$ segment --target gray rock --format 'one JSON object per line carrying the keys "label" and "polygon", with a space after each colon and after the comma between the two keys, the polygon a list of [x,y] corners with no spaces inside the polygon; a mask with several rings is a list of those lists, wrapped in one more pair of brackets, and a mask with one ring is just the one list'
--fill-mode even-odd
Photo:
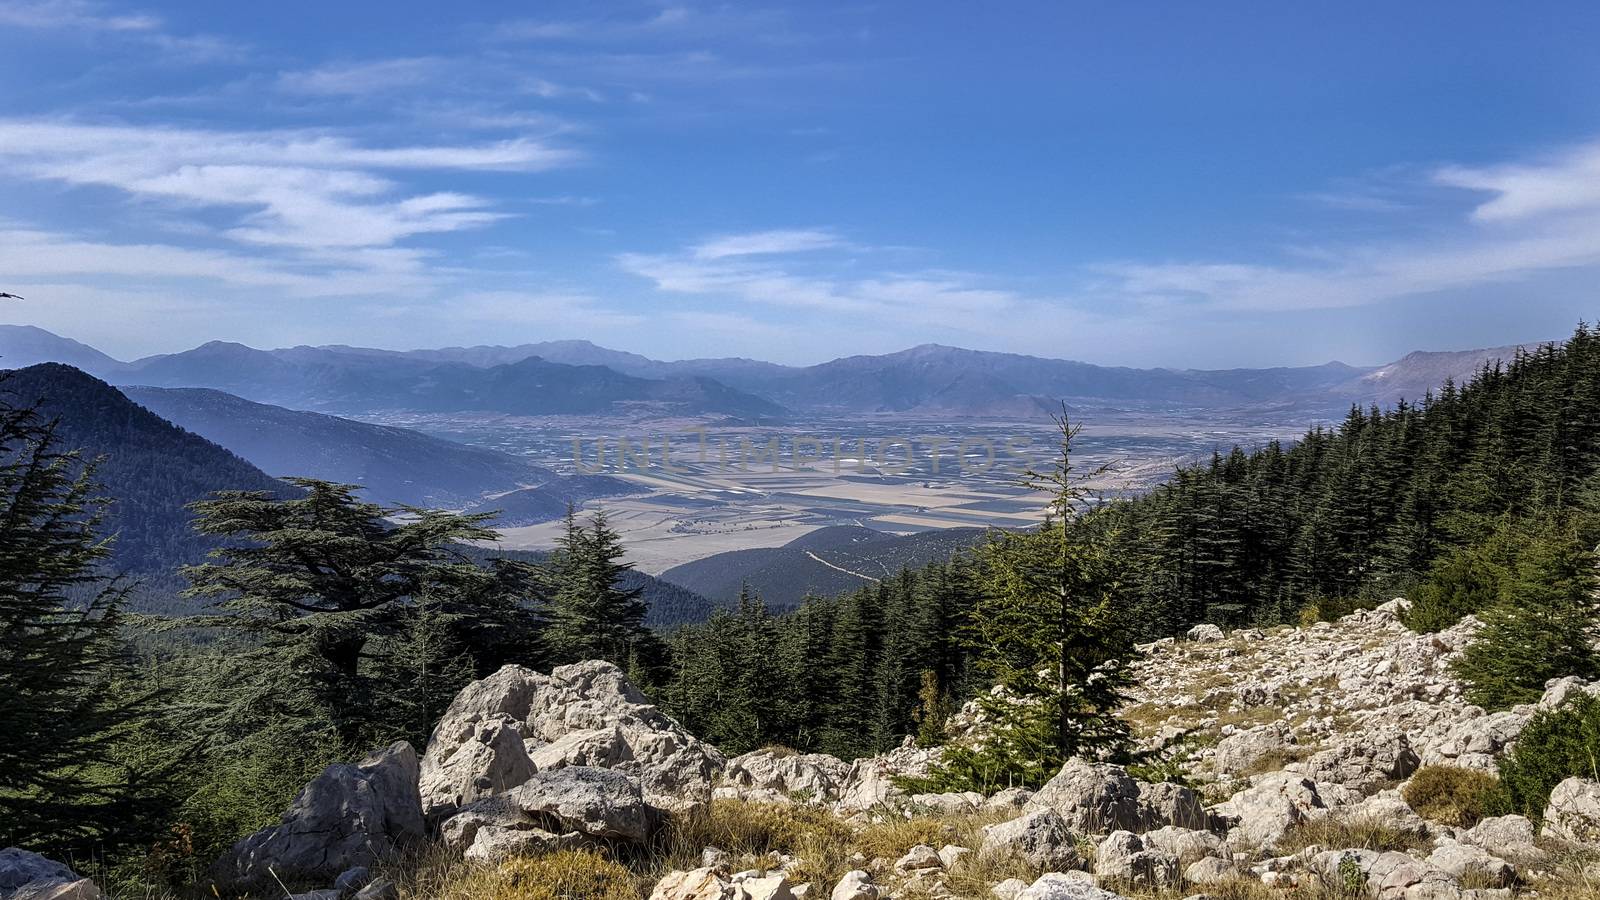
{"label": "gray rock", "polygon": [[33,882],[76,882],[80,877],[66,865],[33,852],[13,847],[0,850],[0,900],[9,900],[10,896],[23,887]]}
{"label": "gray rock", "polygon": [[102,896],[100,889],[91,879],[81,878],[69,881],[45,879],[28,883],[9,896],[8,900],[99,900]]}
{"label": "gray rock", "polygon": [[1600,847],[1600,781],[1573,777],[1562,781],[1553,789],[1543,816],[1543,834],[1561,841],[1588,847]]}
{"label": "gray rock", "polygon": [[1017,895],[1015,900],[1127,900],[1122,895],[1097,887],[1085,873],[1047,873]]}
{"label": "gray rock", "polygon": [[1011,820],[985,827],[983,841],[978,851],[981,858],[1001,858],[1012,856],[1022,859],[1037,870],[1063,870],[1079,867],[1083,861],[1076,848],[1076,836],[1061,815],[1053,809],[1044,807]]}
{"label": "gray rock", "polygon": [[1166,826],[1142,835],[1143,844],[1148,848],[1161,850],[1176,857],[1182,862],[1190,862],[1208,856],[1219,856],[1223,854],[1223,843],[1221,838],[1211,832],[1174,826]]}
{"label": "gray rock", "polygon": [[531,772],[575,766],[608,768],[636,777],[649,803],[674,812],[687,812],[709,802],[713,782],[725,761],[718,751],[695,738],[648,701],[614,665],[599,660],[558,667],[547,676],[519,666],[509,666],[461,690],[432,734],[424,760],[424,802],[433,817],[442,819],[472,801],[500,793],[521,784]]}
{"label": "gray rock", "polygon": [[1008,878],[992,886],[991,894],[999,900],[1014,900],[1024,891],[1028,889],[1029,883],[1016,878]]}
{"label": "gray rock", "polygon": [[1236,775],[1249,772],[1266,765],[1273,760],[1283,758],[1296,743],[1293,733],[1281,722],[1240,731],[1223,738],[1216,746],[1213,761],[1214,770],[1218,776]]}
{"label": "gray rock", "polygon": [[342,872],[334,881],[334,888],[341,897],[349,897],[355,894],[372,881],[371,871],[365,866],[356,866]]}
{"label": "gray rock", "polygon": [[1535,831],[1532,821],[1520,815],[1508,815],[1483,819],[1461,836],[1463,841],[1479,847],[1496,856],[1515,859],[1526,859],[1542,857],[1544,852],[1535,845]]}
{"label": "gray rock", "polygon": [[1016,787],[1002,790],[987,798],[983,804],[983,809],[987,811],[1003,812],[1023,809],[1033,796],[1034,792],[1026,788]]}
{"label": "gray rock", "polygon": [[831,892],[829,900],[878,900],[884,894],[873,881],[872,877],[866,870],[852,870],[845,874]]}
{"label": "gray rock", "polygon": [[1493,887],[1511,887],[1517,880],[1517,871],[1513,865],[1475,846],[1449,841],[1441,841],[1429,856],[1428,862],[1460,881],[1471,875]]}
{"label": "gray rock", "polygon": [[1105,833],[1116,830],[1143,831],[1144,812],[1139,803],[1140,785],[1119,766],[1087,762],[1079,757],[1068,761],[1056,775],[1036,792],[1025,808],[1031,810],[1053,808],[1072,830],[1093,833]]}
{"label": "gray rock", "polygon": [[734,890],[728,878],[714,868],[703,867],[695,870],[670,872],[657,882],[650,896],[650,900],[732,900]]}
{"label": "gray rock", "polygon": [[1192,862],[1184,871],[1184,880],[1190,884],[1202,886],[1214,885],[1237,877],[1238,871],[1233,862],[1215,857],[1203,857]]}
{"label": "gray rock", "polygon": [[1094,875],[1102,881],[1142,888],[1159,889],[1177,883],[1178,861],[1176,856],[1157,849],[1147,849],[1139,836],[1126,831],[1115,831],[1098,844],[1094,862]]}
{"label": "gray rock", "polygon": [[399,900],[399,890],[393,881],[385,877],[378,877],[355,894],[356,900]]}
{"label": "gray rock", "polygon": [[1172,782],[1152,783],[1139,782],[1138,787],[1138,801],[1142,828],[1154,828],[1172,826],[1188,829],[1206,830],[1211,826],[1211,818],[1201,797],[1191,789]]}
{"label": "gray rock", "polygon": [[1186,639],[1192,642],[1205,643],[1215,642],[1224,640],[1226,635],[1219,626],[1209,623],[1204,623],[1192,627],[1186,634]]}
{"label": "gray rock", "polygon": [[755,802],[790,802],[794,800],[821,803],[832,803],[838,800],[844,782],[850,771],[850,764],[827,754],[803,754],[763,748],[729,760],[713,792],[716,798],[739,799]]}
{"label": "gray rock", "polygon": [[506,795],[523,813],[555,820],[566,829],[579,832],[590,837],[641,842],[653,833],[657,820],[654,811],[645,803],[641,786],[637,779],[613,770],[573,766],[538,773]]}
{"label": "gray rock", "polygon": [[1339,745],[1316,753],[1299,766],[1299,770],[1315,781],[1339,784],[1364,793],[1370,792],[1410,776],[1419,767],[1420,759],[1403,732],[1389,731],[1354,736]]}
{"label": "gray rock", "polygon": [[1260,777],[1253,786],[1236,794],[1226,802],[1218,805],[1217,811],[1237,822],[1229,832],[1229,841],[1270,849],[1291,827],[1320,818],[1328,813],[1318,793],[1314,782],[1302,776],[1286,772],[1276,772]]}
{"label": "gray rock", "polygon": [[278,826],[264,829],[242,839],[211,868],[210,879],[224,886],[246,886],[273,879],[267,868],[284,881],[319,881],[327,884],[348,868],[371,865],[421,841],[426,837],[418,787],[418,759],[410,745],[400,742],[355,764],[335,764],[328,767],[300,792]]}

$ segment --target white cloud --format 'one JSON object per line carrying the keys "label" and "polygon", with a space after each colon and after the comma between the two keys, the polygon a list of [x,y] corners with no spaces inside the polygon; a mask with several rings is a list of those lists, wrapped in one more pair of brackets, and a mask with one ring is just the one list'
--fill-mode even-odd
{"label": "white cloud", "polygon": [[491,211],[487,200],[455,192],[407,193],[405,186],[393,180],[392,173],[422,170],[483,170],[538,171],[573,160],[575,153],[526,138],[470,145],[363,146],[341,136],[315,132],[232,132],[83,124],[60,121],[0,120],[0,166],[31,178],[81,186],[112,187],[133,196],[191,207],[244,208],[238,222],[221,233],[240,242],[306,248],[387,246],[412,235],[463,230],[491,224],[505,215]]}
{"label": "white cloud", "polygon": [[830,232],[818,230],[773,230],[744,234],[724,236],[707,241],[692,248],[692,256],[702,260],[714,260],[739,256],[786,254],[841,247],[844,243]]}
{"label": "white cloud", "polygon": [[8,0],[0,3],[0,26],[46,30],[71,29],[118,32],[153,32],[161,28],[161,20],[155,16],[143,14],[114,14],[106,12],[101,5],[80,0]]}
{"label": "white cloud", "polygon": [[360,96],[423,85],[439,77],[445,63],[441,59],[432,57],[412,57],[327,65],[307,70],[279,73],[278,86],[288,92],[317,95],[343,95]]}
{"label": "white cloud", "polygon": [[1496,196],[1476,207],[1473,214],[1475,220],[1488,223],[1512,221],[1555,213],[1600,210],[1600,141],[1595,141],[1569,150],[1540,162],[1484,167],[1449,166],[1436,172],[1436,182],[1448,186],[1489,193]]}

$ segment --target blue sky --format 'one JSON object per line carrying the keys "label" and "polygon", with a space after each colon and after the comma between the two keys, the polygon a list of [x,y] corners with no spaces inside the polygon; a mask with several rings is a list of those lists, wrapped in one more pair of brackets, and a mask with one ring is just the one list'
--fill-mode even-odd
{"label": "blue sky", "polygon": [[826,3],[193,3],[0,0],[0,286],[29,298],[0,308],[2,321],[38,324],[127,358],[222,338],[262,346],[336,342],[396,348],[582,337],[663,358],[739,355],[802,363],[933,342],[1131,365],[1206,366],[1384,362],[1412,349],[1452,349],[1558,337],[1600,312],[1600,12],[1596,3]]}

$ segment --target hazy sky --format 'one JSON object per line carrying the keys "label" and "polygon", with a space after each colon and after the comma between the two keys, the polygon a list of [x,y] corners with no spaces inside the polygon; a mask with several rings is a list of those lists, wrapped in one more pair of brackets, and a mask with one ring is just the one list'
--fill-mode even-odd
{"label": "hazy sky", "polygon": [[336,342],[399,348],[581,337],[659,357],[745,355],[797,363],[934,342],[1133,365],[1214,366],[1386,361],[1411,349],[1451,349],[1558,337],[1600,312],[1600,7],[1587,2],[1232,3],[1026,2],[723,3],[147,2],[0,0],[0,287],[28,297],[0,308],[0,320],[41,325],[127,358],[222,338],[262,346]]}

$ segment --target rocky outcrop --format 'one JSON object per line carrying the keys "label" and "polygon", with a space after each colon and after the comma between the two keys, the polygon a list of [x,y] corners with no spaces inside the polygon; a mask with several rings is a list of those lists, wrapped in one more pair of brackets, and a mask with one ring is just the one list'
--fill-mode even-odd
{"label": "rocky outcrop", "polygon": [[432,733],[421,767],[423,805],[431,819],[443,820],[473,802],[515,788],[535,772],[574,766],[611,769],[637,778],[648,803],[673,813],[691,810],[710,801],[713,783],[726,762],[718,751],[693,736],[647,700],[616,666],[599,660],[558,667],[547,675],[512,665],[461,690]]}
{"label": "rocky outcrop", "polygon": [[769,748],[751,752],[729,760],[713,791],[714,798],[739,799],[754,802],[801,802],[826,804],[837,802],[851,770],[850,764],[827,754],[804,754]]}
{"label": "rocky outcrop", "polygon": [[571,766],[538,773],[514,789],[471,803],[446,820],[441,830],[445,843],[471,859],[492,860],[506,856],[569,847],[586,839],[640,843],[648,839],[658,824],[658,811],[645,803],[639,781],[618,771],[589,767]]}
{"label": "rocky outcrop", "polygon": [[927,777],[939,755],[938,749],[919,748],[909,736],[900,747],[884,755],[859,759],[851,763],[841,788],[837,808],[846,811],[864,811],[905,800],[908,795],[895,781],[900,778]]}
{"label": "rocky outcrop", "polygon": [[1098,846],[1095,853],[1094,872],[1097,879],[1115,884],[1147,889],[1162,889],[1177,882],[1179,861],[1175,855],[1156,848],[1147,848],[1144,841],[1137,835],[1126,831],[1116,831],[1106,837]]}
{"label": "rocky outcrop", "polygon": [[1327,814],[1327,809],[1314,782],[1302,776],[1287,772],[1277,772],[1258,777],[1252,785],[1218,806],[1215,810],[1232,821],[1228,835],[1229,841],[1255,847],[1271,848],[1294,826],[1321,818]]}
{"label": "rocky outcrop", "polygon": [[409,744],[401,742],[368,757],[358,764],[332,764],[302,790],[278,824],[243,838],[211,868],[211,879],[223,885],[250,885],[273,879],[329,882],[351,867],[373,865],[425,839],[424,823],[418,789],[418,758]]}

